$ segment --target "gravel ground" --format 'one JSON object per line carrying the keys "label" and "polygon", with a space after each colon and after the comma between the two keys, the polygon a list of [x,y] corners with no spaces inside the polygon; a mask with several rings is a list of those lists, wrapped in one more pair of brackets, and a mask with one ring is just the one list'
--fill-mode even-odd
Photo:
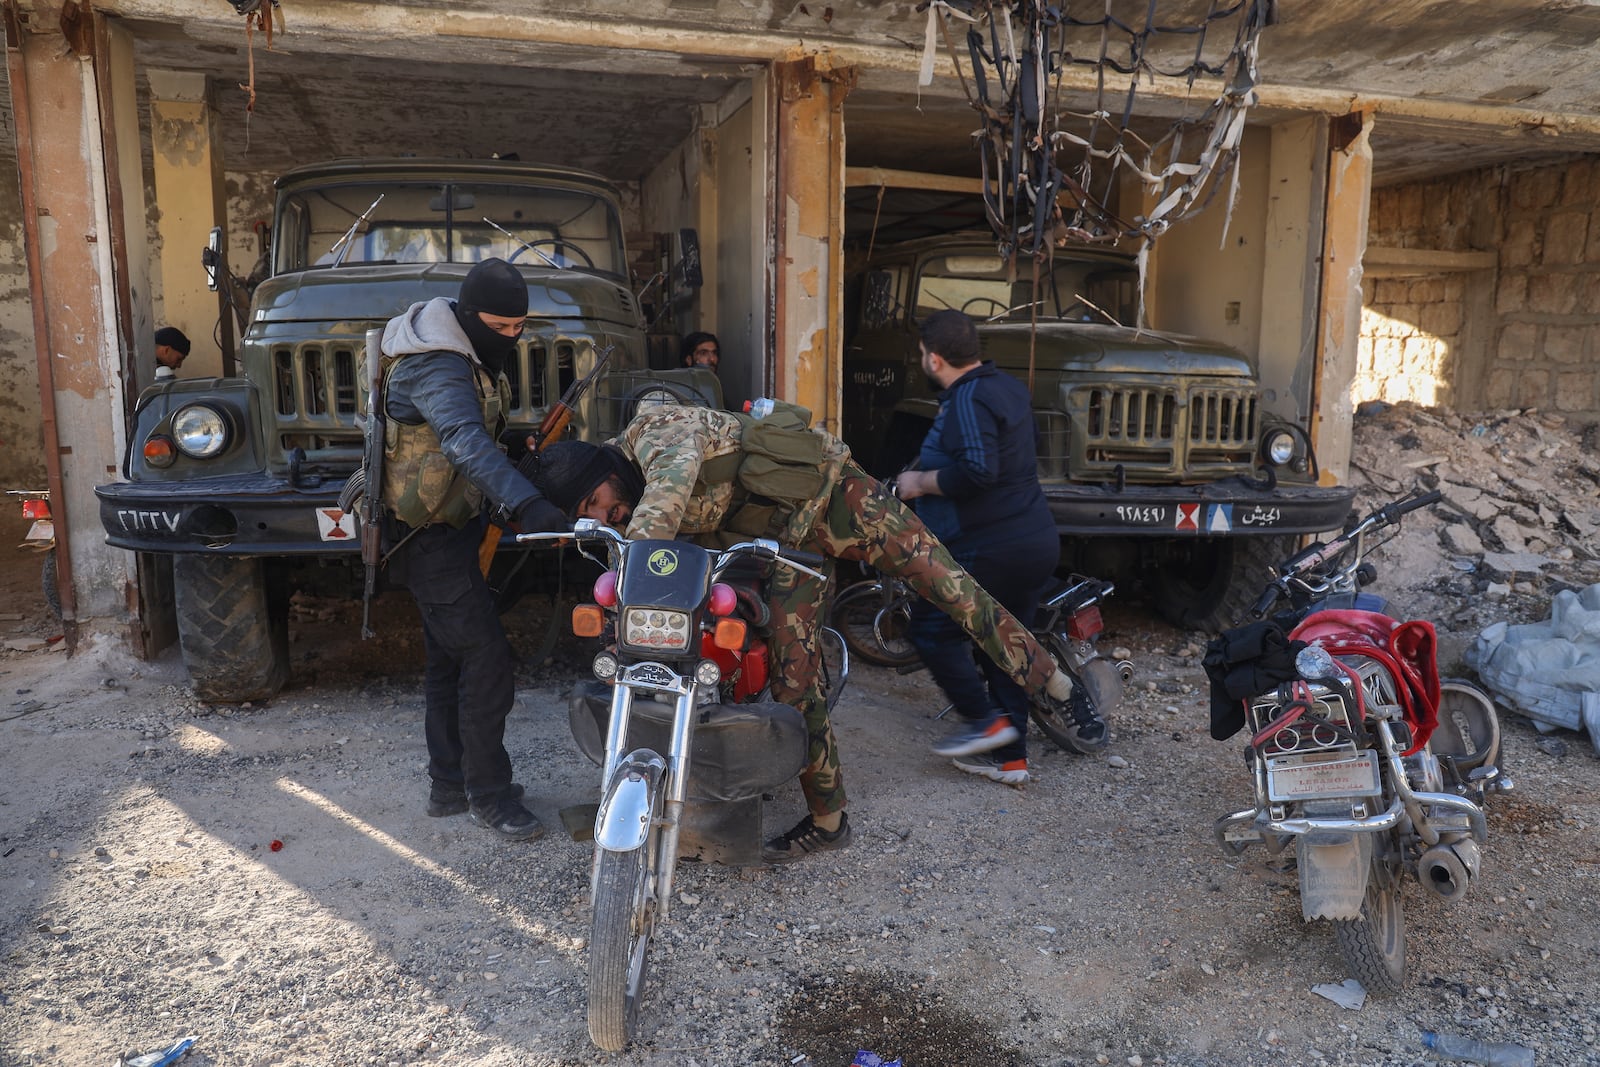
{"label": "gravel ground", "polygon": [[[1301,922],[1294,877],[1256,850],[1231,860],[1212,843],[1212,821],[1249,797],[1238,745],[1208,739],[1201,636],[1168,629],[1121,593],[1108,608],[1105,648],[1124,647],[1137,668],[1105,757],[1072,757],[1033,737],[1033,781],[1020,790],[969,777],[929,754],[939,700],[927,679],[859,667],[837,716],[857,835],[851,848],[772,871],[685,863],[657,951],[639,1042],[621,1055],[597,1053],[585,1031],[588,846],[562,833],[559,809],[593,800],[597,776],[566,731],[565,691],[586,660],[576,642],[523,669],[507,745],[549,834],[534,844],[505,844],[464,818],[427,819],[417,631],[404,597],[383,598],[380,639],[362,645],[349,604],[298,602],[293,685],[269,704],[233,708],[198,704],[173,659],[141,664],[111,650],[0,652],[0,734],[6,753],[0,793],[0,1066],[104,1064],[196,1034],[189,1065],[847,1065],[858,1048],[903,1058],[906,1066],[1431,1064],[1418,1033],[1431,1028],[1529,1045],[1545,1065],[1599,1063],[1600,762],[1578,734],[1538,735],[1522,717],[1503,715],[1503,761],[1519,790],[1491,805],[1484,873],[1455,908],[1406,889],[1410,974],[1404,993],[1346,1010],[1310,990],[1347,977],[1329,930]],[[1489,598],[1438,542],[1447,515],[1417,515],[1380,558],[1380,589],[1444,627],[1446,672],[1482,624],[1543,617],[1557,575]],[[1357,459],[1382,500],[1396,478],[1475,477],[1487,468],[1472,428],[1392,411],[1362,424]],[[518,609],[513,643],[530,655],[543,637],[542,612]],[[792,784],[768,805],[769,829],[783,830],[802,810]],[[1405,456],[1453,441],[1468,453],[1409,469]],[[1560,427],[1541,427],[1539,447],[1581,449]],[[1582,550],[1565,562],[1566,585],[1591,580]],[[1496,431],[1514,458],[1521,447],[1509,422]],[[1589,507],[1595,484],[1568,490]]]}

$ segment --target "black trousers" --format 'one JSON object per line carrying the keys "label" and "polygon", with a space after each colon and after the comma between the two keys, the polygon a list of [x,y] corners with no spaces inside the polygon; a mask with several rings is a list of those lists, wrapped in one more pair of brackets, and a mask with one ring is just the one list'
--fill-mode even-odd
{"label": "black trousers", "polygon": [[[994,751],[993,755],[1003,762],[1025,759],[1031,697],[987,656],[975,656],[972,641],[947,615],[924,600],[914,603],[908,635],[930,673],[960,715],[969,722],[983,720],[996,711],[1007,716],[1020,733],[1019,739]],[[1026,626],[1034,624],[1040,592],[1059,562],[1060,544],[1053,526],[1002,543],[974,541],[949,545],[951,554],[994,599]]]}
{"label": "black trousers", "polygon": [[425,654],[425,733],[429,754],[429,774],[436,783],[463,789],[474,804],[491,800],[511,785],[512,765],[504,744],[505,723],[514,699],[513,654],[497,613],[493,597],[478,567],[478,549],[485,526],[478,520],[459,530],[436,524],[421,529],[402,546],[392,563],[418,604],[423,627]]}

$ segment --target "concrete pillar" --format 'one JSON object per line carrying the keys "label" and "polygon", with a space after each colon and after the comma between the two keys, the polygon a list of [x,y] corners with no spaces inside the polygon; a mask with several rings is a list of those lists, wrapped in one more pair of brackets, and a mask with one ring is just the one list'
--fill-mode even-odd
{"label": "concrete pillar", "polygon": [[[151,90],[151,134],[160,253],[158,261],[161,291],[159,324],[179,327],[189,338],[193,347],[181,373],[186,377],[233,374],[233,324],[219,293],[208,290],[200,258],[212,228],[227,223],[223,164],[217,115],[209,101],[206,75],[151,69],[148,73]],[[220,322],[221,347],[215,340]]]}
{"label": "concrete pillar", "polygon": [[1323,258],[1312,400],[1315,416],[1311,431],[1324,482],[1346,481],[1352,449],[1353,411],[1351,387],[1356,375],[1362,301],[1363,257],[1366,249],[1372,172],[1372,155],[1369,141],[1371,114],[1354,112],[1331,120],[1324,209]]}
{"label": "concrete pillar", "polygon": [[833,68],[828,57],[812,55],[773,64],[776,107],[776,254],[774,276],[774,393],[811,409],[818,425],[839,433],[842,399],[842,357],[844,138],[842,104],[855,83],[855,68]]}
{"label": "concrete pillar", "polygon": [[18,146],[18,165],[40,387],[41,419],[56,531],[65,630],[70,645],[78,642],[81,624],[94,620],[127,622],[134,561],[131,554],[105,546],[93,486],[116,477],[124,439],[122,420],[106,416],[123,408],[113,245],[117,242],[109,202],[108,138],[101,107],[114,95],[100,83],[95,66],[96,17],[76,5],[36,3],[24,22],[8,4],[7,57]]}
{"label": "concrete pillar", "polygon": [[1266,409],[1306,426],[1311,417],[1319,301],[1318,280],[1322,241],[1322,207],[1326,199],[1328,118],[1318,115],[1276,124],[1270,130],[1264,261],[1262,277],[1259,375]]}

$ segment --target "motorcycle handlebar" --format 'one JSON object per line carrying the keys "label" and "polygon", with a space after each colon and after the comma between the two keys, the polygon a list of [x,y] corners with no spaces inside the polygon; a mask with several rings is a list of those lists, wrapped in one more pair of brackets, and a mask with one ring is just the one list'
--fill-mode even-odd
{"label": "motorcycle handlebar", "polygon": [[1443,498],[1442,491],[1435,489],[1419,496],[1390,505],[1396,516],[1405,514],[1423,507],[1430,506]]}
{"label": "motorcycle handlebar", "polygon": [[1271,584],[1263,592],[1251,608],[1251,618],[1261,619],[1273,606],[1279,598],[1281,591],[1276,584]]}

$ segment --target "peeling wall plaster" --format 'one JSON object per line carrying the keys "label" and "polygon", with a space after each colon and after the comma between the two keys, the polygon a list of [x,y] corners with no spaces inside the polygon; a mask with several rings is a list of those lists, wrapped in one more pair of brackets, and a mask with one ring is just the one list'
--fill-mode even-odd
{"label": "peeling wall plaster", "polygon": [[43,488],[46,482],[39,411],[39,389],[21,209],[21,194],[8,78],[0,74],[0,274],[0,488]]}

